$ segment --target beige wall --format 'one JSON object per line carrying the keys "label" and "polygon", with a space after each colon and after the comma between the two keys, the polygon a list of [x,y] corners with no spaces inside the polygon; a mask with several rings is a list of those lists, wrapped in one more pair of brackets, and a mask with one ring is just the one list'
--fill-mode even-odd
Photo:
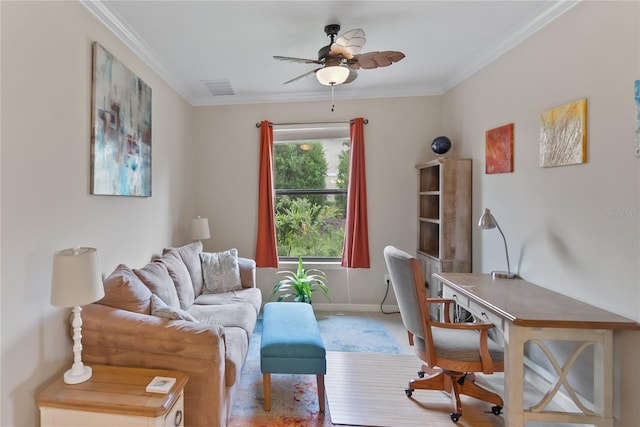
{"label": "beige wall", "polygon": [[[71,342],[66,331],[67,310],[51,306],[49,301],[53,252],[76,245],[97,246],[103,273],[108,274],[121,261],[137,268],[147,262],[152,254],[172,243],[184,243],[193,209],[191,162],[191,107],[146,66],[78,2],[1,2],[2,15],[2,84],[1,243],[2,251],[1,328],[2,426],[36,426],[37,412],[34,399],[36,390],[71,366]],[[97,40],[151,87],[153,100],[153,198],[89,196],[91,67],[91,44]]]}
{"label": "beige wall", "polygon": [[[640,320],[640,186],[639,159],[634,156],[634,124],[633,81],[640,78],[640,2],[583,2],[443,97],[444,128],[474,161],[473,216],[479,217],[483,208],[491,208],[508,240],[512,267],[527,280],[634,319]],[[587,98],[587,164],[553,168],[539,168],[539,118],[542,111],[582,98]],[[638,363],[639,333],[616,335],[616,402],[623,426],[638,426],[639,410],[640,373]],[[484,171],[485,131],[509,123],[515,124],[514,173],[486,175]],[[503,243],[498,231],[481,231],[474,227],[473,236],[474,272],[506,269]],[[590,375],[580,365],[582,379]]]}
{"label": "beige wall", "polygon": [[[66,329],[66,310],[51,307],[49,299],[52,254],[75,244],[97,246],[105,275],[121,262],[138,267],[165,246],[187,241],[189,220],[195,215],[209,216],[213,238],[203,242],[208,251],[236,247],[243,256],[254,256],[257,191],[258,133],[254,123],[266,119],[276,122],[337,121],[362,116],[370,120],[365,128],[372,269],[350,270],[326,268],[331,280],[331,303],[338,307],[377,307],[384,294],[382,248],[388,243],[413,251],[416,243],[416,164],[433,158],[428,142],[441,133],[449,135],[455,144],[451,155],[474,158],[474,217],[485,207],[492,208],[508,238],[514,267],[527,279],[635,319],[640,319],[640,175],[633,151],[633,80],[640,77],[640,9],[638,3],[584,2],[443,97],[426,97],[338,101],[332,114],[329,102],[191,108],[77,2],[1,2],[2,82],[0,183],[1,315],[1,426],[37,426],[34,395],[41,386],[68,367],[72,356]],[[153,88],[153,197],[147,199],[89,196],[89,166],[91,42],[97,40]],[[588,101],[588,164],[547,170],[538,167],[539,115],[543,110],[583,97]],[[616,337],[616,403],[622,426],[635,426],[640,410],[637,399],[640,376],[637,333]],[[484,131],[511,122],[515,123],[515,173],[502,175],[484,175]],[[475,272],[504,268],[504,257],[498,234],[473,230]],[[273,268],[259,271],[258,282],[266,295],[274,282]],[[629,211],[629,216],[610,215]]]}
{"label": "beige wall", "polygon": [[[335,112],[330,112],[330,102],[319,102],[213,107],[200,107],[195,109],[195,140],[197,145],[196,214],[209,217],[213,239],[204,242],[205,248],[213,251],[237,246],[240,254],[252,257],[255,252],[259,142],[259,130],[254,125],[262,120],[269,120],[276,123],[295,122],[342,121],[357,117],[364,117],[370,121],[365,127],[365,139],[371,268],[347,270],[337,266],[319,266],[327,273],[330,283],[330,307],[348,309],[360,304],[359,309],[377,310],[386,290],[383,279],[386,270],[381,252],[386,244],[393,244],[413,252],[416,246],[417,180],[416,164],[433,158],[429,146],[431,140],[438,135],[441,121],[439,97],[411,97],[409,98],[375,99],[349,101],[337,100]],[[275,269],[259,269],[258,284],[263,289],[263,297],[266,301],[276,280]],[[315,302],[321,307],[329,302],[319,297]],[[386,303],[396,304],[391,294]]]}

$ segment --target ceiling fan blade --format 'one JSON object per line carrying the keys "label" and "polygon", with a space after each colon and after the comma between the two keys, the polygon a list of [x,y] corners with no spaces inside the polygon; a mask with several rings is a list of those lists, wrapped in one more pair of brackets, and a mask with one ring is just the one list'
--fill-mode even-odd
{"label": "ceiling fan blade", "polygon": [[355,57],[346,64],[353,69],[361,68],[366,69],[371,69],[388,66],[395,62],[402,60],[405,56],[402,52],[396,51],[372,51],[374,52],[369,52],[359,55],[353,56]]}
{"label": "ceiling fan blade", "polygon": [[283,83],[284,84],[286,84],[301,80],[310,76],[314,74],[323,67],[319,67],[321,68],[318,68],[298,76],[294,78]]}
{"label": "ceiling fan blade", "polygon": [[354,29],[341,34],[331,46],[331,54],[336,55],[341,54],[344,58],[349,59],[353,58],[353,56],[359,53],[366,42],[365,32],[361,29]]}
{"label": "ceiling fan blade", "polygon": [[277,60],[289,62],[296,63],[322,64],[322,62],[318,60],[291,57],[279,56],[273,56],[273,58]]}

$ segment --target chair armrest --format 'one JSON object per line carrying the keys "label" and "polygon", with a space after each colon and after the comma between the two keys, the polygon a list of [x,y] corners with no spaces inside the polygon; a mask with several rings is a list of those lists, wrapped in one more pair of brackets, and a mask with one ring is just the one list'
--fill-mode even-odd
{"label": "chair armrest", "polygon": [[426,298],[427,303],[429,304],[436,303],[440,303],[444,305],[443,310],[444,321],[448,323],[451,323],[450,314],[450,308],[454,303],[455,305],[456,301],[452,299],[440,298]]}
{"label": "chair armrest", "polygon": [[494,372],[493,365],[493,361],[490,355],[488,344],[488,331],[494,327],[494,325],[490,323],[471,323],[467,322],[463,323],[454,323],[430,322],[431,327],[436,327],[455,330],[476,330],[480,332],[479,337],[479,349],[482,368],[482,372],[486,374],[491,374]]}
{"label": "chair armrest", "polygon": [[256,288],[256,264],[254,260],[246,258],[238,257],[238,261],[240,272],[241,283],[243,288]]}

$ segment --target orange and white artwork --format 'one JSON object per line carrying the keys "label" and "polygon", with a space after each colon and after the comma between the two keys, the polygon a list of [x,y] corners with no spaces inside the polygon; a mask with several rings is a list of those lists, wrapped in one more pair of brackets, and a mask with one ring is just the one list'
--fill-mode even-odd
{"label": "orange and white artwork", "polygon": [[542,112],[540,120],[541,125],[540,132],[540,167],[551,167],[586,163],[586,98]]}
{"label": "orange and white artwork", "polygon": [[485,168],[485,173],[489,174],[508,173],[513,172],[513,143],[514,139],[513,134],[514,128],[514,124],[512,123],[492,129],[486,131],[486,145]]}

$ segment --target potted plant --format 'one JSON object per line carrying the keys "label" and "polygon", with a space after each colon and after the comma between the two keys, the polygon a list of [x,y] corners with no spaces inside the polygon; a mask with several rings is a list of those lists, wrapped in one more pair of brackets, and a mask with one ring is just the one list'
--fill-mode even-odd
{"label": "potted plant", "polygon": [[300,256],[296,272],[288,271],[283,271],[276,273],[284,275],[284,278],[278,281],[274,286],[271,296],[272,297],[279,293],[282,293],[278,297],[277,301],[284,301],[292,297],[294,302],[303,302],[311,304],[312,300],[312,292],[319,291],[329,300],[328,293],[327,279],[325,275],[322,271],[315,269],[304,270],[303,266],[303,262]]}

